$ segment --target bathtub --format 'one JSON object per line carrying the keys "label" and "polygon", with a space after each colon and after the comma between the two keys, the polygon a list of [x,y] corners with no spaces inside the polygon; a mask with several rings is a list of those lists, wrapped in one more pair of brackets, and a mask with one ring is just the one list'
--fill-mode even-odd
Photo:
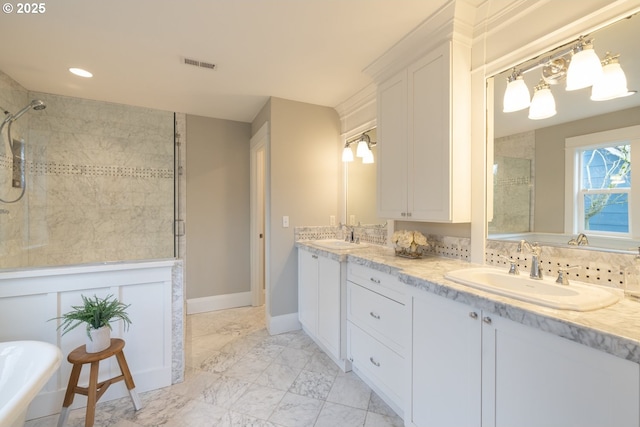
{"label": "bathtub", "polygon": [[27,410],[30,403],[60,366],[62,359],[62,354],[59,348],[49,343],[38,341],[11,341],[7,342],[0,342],[0,427],[16,427],[24,425]]}

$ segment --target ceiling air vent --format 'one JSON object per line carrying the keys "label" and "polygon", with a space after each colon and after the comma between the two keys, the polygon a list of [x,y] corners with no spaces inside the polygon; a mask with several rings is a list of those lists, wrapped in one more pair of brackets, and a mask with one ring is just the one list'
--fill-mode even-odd
{"label": "ceiling air vent", "polygon": [[215,70],[216,66],[215,64],[210,63],[202,61],[200,61],[188,58],[184,58],[184,64],[195,66],[212,70]]}

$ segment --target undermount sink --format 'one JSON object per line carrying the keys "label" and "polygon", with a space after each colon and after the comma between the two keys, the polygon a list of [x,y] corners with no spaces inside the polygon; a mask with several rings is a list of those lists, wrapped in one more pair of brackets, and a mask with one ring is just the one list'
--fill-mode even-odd
{"label": "undermount sink", "polygon": [[358,243],[337,239],[327,239],[325,240],[321,240],[313,241],[314,245],[329,249],[348,249],[363,248],[369,245],[365,243]]}
{"label": "undermount sink", "polygon": [[568,285],[563,285],[556,283],[554,278],[546,277],[542,280],[532,279],[525,272],[518,275],[509,274],[505,271],[492,268],[472,268],[452,271],[446,274],[445,278],[456,282],[465,285],[504,296],[560,310],[589,311],[606,307],[617,302],[620,298],[612,292],[595,286],[573,281]]}

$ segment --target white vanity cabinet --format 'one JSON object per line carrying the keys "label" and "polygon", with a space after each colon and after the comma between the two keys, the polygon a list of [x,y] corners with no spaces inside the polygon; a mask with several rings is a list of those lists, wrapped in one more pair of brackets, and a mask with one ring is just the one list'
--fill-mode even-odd
{"label": "white vanity cabinet", "polygon": [[298,253],[298,317],[304,329],[328,354],[345,371],[345,347],[342,342],[346,340],[344,330],[345,321],[344,298],[344,282],[343,263],[310,252],[299,248]]}
{"label": "white vanity cabinet", "polygon": [[349,263],[347,273],[347,355],[354,368],[366,382],[376,390],[400,415],[405,407],[406,383],[409,374],[406,357],[408,353],[410,318],[406,295],[402,291],[402,286],[395,277],[360,265]]}
{"label": "white vanity cabinet", "polygon": [[470,81],[470,48],[457,41],[449,41],[378,86],[377,146],[378,154],[377,186],[378,192],[378,215],[384,218],[444,222],[468,222],[470,218]]}
{"label": "white vanity cabinet", "polygon": [[561,426],[640,426],[640,368],[637,364],[559,337],[433,294],[426,293],[413,298],[412,371],[410,425],[423,427],[470,426],[496,427]]}

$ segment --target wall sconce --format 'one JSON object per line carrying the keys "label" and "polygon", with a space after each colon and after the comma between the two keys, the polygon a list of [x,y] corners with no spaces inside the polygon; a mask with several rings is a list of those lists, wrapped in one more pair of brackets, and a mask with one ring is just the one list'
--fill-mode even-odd
{"label": "wall sconce", "polygon": [[371,147],[377,144],[376,142],[372,142],[367,134],[363,133],[362,135],[350,141],[346,142],[343,150],[342,157],[342,162],[351,162],[355,159],[350,145],[357,142],[356,156],[363,158],[363,163],[367,164],[374,163],[374,157],[372,152]]}
{"label": "wall sconce", "polygon": [[[549,118],[556,114],[555,100],[550,89],[550,84],[557,84],[566,79],[566,91],[572,91],[592,86],[591,101],[602,101],[631,95],[637,92],[628,90],[626,77],[619,63],[619,55],[613,56],[608,52],[602,63],[593,49],[593,39],[587,40],[582,36],[576,41],[572,42],[572,46],[564,48],[537,62],[518,69],[514,67],[512,72],[507,78],[508,83],[505,92],[503,102],[503,112],[514,112],[529,107],[528,118],[534,120]],[[529,91],[523,79],[523,74],[543,66],[541,82],[535,87],[533,99],[529,99]]]}

